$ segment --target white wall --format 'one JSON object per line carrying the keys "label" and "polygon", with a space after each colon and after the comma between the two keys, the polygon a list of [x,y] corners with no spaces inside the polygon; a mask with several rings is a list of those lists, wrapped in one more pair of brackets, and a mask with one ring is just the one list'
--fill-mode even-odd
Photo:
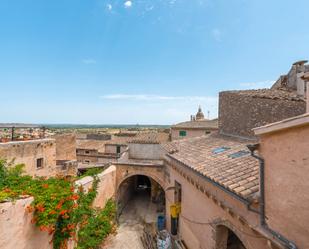
{"label": "white wall", "polygon": [[162,159],[164,155],[164,152],[160,144],[135,144],[131,143],[130,145],[129,143],[129,158],[138,159]]}

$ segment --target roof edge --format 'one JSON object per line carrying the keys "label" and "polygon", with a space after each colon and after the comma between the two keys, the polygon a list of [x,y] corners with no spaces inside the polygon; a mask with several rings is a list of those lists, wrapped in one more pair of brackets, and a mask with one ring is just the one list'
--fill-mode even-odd
{"label": "roof edge", "polygon": [[264,126],[259,127],[252,129],[254,131],[255,135],[261,135],[269,133],[277,132],[283,130],[291,128],[296,127],[302,126],[309,125],[309,112],[306,113],[298,116],[297,116],[282,120],[274,123],[268,124]]}

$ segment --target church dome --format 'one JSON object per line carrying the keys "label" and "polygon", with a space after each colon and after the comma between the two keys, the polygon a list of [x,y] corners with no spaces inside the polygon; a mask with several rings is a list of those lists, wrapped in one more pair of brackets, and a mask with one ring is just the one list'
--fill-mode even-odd
{"label": "church dome", "polygon": [[198,111],[196,115],[196,120],[201,120],[205,119],[204,116],[203,112],[202,111],[201,106],[199,106]]}

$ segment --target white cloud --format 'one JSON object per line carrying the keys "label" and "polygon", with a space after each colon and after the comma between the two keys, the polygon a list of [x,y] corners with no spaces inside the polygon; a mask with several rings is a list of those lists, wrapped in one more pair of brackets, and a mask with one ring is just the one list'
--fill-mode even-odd
{"label": "white cloud", "polygon": [[88,59],[84,59],[83,58],[82,63],[87,64],[96,64],[97,62],[97,61],[91,58],[86,58]]}
{"label": "white cloud", "polygon": [[205,96],[168,96],[158,95],[138,94],[112,94],[110,95],[106,95],[102,96],[103,99],[112,100],[125,100],[146,101],[187,101],[191,102],[193,101],[212,102],[217,101],[217,97]]}
{"label": "white cloud", "polygon": [[112,6],[111,4],[107,4],[106,6],[109,11],[111,11],[113,7]]}
{"label": "white cloud", "polygon": [[212,35],[214,39],[218,42],[221,42],[222,40],[222,31],[216,28],[217,29],[213,29],[212,31]]}
{"label": "white cloud", "polygon": [[243,88],[252,89],[269,88],[276,82],[272,80],[265,80],[267,81],[252,82],[248,82],[242,83],[239,85]]}
{"label": "white cloud", "polygon": [[125,8],[129,8],[132,7],[132,1],[129,0],[124,3]]}

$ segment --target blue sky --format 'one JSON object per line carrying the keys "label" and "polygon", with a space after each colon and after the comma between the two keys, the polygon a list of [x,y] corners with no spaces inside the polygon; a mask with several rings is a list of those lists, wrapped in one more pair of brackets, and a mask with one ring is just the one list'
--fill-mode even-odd
{"label": "blue sky", "polygon": [[282,74],[287,72],[294,61],[309,58],[308,0],[291,1],[277,0],[126,0],[0,0],[0,91],[2,103],[0,109],[0,122],[117,124],[170,124],[189,119],[190,114],[195,113],[199,103],[205,112],[210,111],[210,117],[217,117],[217,93],[222,90],[267,87]]}

